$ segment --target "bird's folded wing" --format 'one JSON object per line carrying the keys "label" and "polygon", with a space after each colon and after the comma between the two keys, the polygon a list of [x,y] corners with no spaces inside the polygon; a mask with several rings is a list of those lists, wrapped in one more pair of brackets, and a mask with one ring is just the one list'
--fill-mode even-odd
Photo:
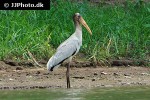
{"label": "bird's folded wing", "polygon": [[58,48],[55,54],[52,56],[51,61],[52,65],[55,66],[59,65],[60,64],[67,59],[76,53],[77,49],[78,41],[69,41],[71,42],[66,42],[66,43],[61,45],[61,47],[58,47]]}

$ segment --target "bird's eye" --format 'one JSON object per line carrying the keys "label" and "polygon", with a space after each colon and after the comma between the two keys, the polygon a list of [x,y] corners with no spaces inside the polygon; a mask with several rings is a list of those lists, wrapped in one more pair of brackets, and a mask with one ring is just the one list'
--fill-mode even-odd
{"label": "bird's eye", "polygon": [[78,18],[78,22],[81,16],[79,14]]}
{"label": "bird's eye", "polygon": [[82,17],[80,16],[79,14],[78,18]]}

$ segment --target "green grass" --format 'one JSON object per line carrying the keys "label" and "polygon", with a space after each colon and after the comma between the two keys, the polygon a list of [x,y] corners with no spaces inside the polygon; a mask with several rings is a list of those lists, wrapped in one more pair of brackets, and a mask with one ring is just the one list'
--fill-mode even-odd
{"label": "green grass", "polygon": [[93,34],[91,37],[85,28],[83,28],[83,45],[80,51],[86,54],[88,58],[99,60],[105,60],[111,58],[116,59],[114,58],[122,57],[136,59],[142,59],[146,60],[149,58],[150,54],[150,3],[143,3],[143,4],[127,2],[126,6],[118,5],[96,5],[90,4],[86,1],[83,3],[63,2],[59,0],[51,2],[51,9],[46,11],[0,11],[0,48],[0,60],[7,59],[29,59],[29,54],[28,56],[27,49],[38,59],[49,59],[54,52],[58,45],[66,39],[74,32],[74,28],[72,19],[72,15],[76,12],[79,12],[83,17],[91,29]]}

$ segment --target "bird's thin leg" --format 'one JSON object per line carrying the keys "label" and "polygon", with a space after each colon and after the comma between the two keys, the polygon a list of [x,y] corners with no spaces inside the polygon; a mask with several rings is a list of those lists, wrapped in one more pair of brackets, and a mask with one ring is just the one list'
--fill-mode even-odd
{"label": "bird's thin leg", "polygon": [[70,63],[69,61],[67,68],[66,74],[67,84],[67,88],[70,88],[70,76],[69,72],[70,68]]}

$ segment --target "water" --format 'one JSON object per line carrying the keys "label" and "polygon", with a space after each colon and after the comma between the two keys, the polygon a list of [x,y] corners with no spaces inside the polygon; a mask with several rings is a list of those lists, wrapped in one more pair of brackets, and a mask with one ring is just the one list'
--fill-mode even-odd
{"label": "water", "polygon": [[41,89],[33,90],[1,90],[0,93],[0,100],[150,100],[150,87],[124,87],[120,88],[104,88],[86,89],[45,89],[39,90]]}

